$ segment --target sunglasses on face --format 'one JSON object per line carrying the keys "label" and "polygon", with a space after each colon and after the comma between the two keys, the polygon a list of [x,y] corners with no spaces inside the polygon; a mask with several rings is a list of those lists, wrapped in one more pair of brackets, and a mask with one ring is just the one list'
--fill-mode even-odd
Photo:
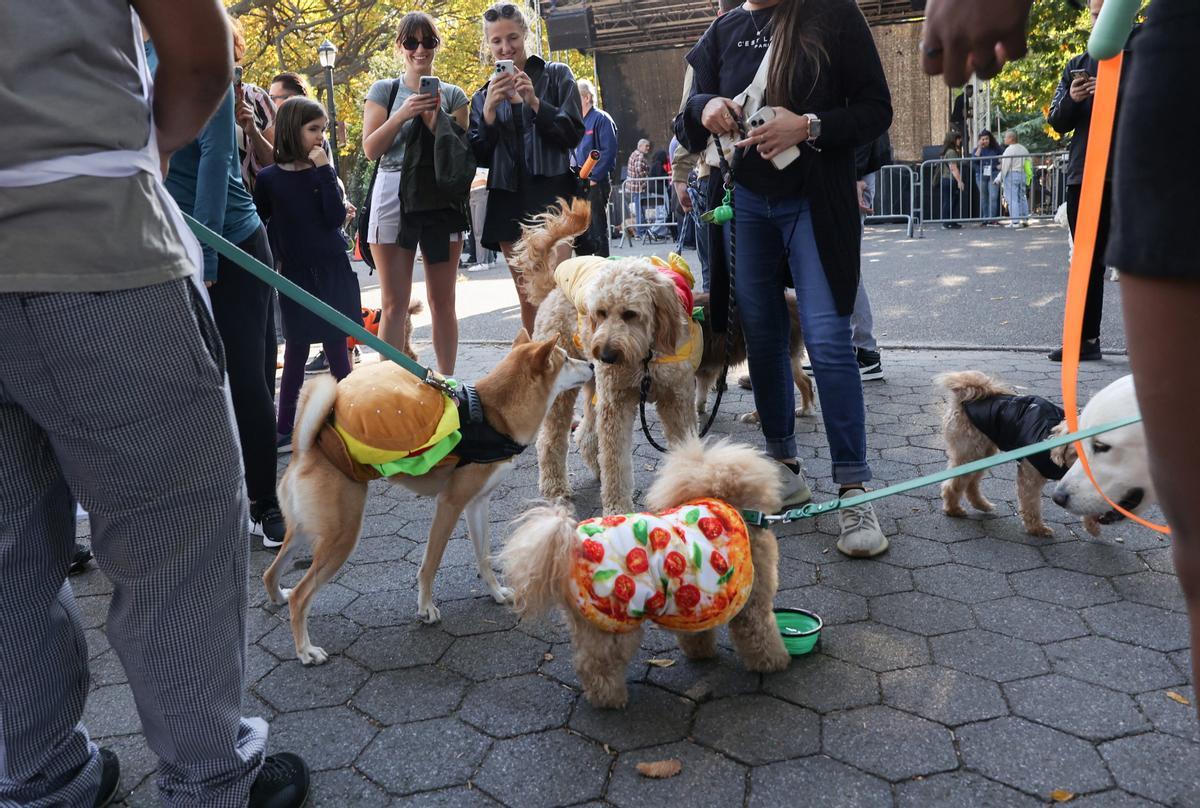
{"label": "sunglasses on face", "polygon": [[427,36],[419,39],[415,37],[409,37],[403,40],[401,44],[405,50],[411,51],[415,51],[419,46],[423,46],[427,50],[433,50],[440,45],[440,41],[437,37]]}
{"label": "sunglasses on face", "polygon": [[496,8],[489,8],[484,14],[484,20],[488,22],[494,22],[501,18],[510,19],[516,15],[517,11],[517,7],[512,4],[506,4]]}

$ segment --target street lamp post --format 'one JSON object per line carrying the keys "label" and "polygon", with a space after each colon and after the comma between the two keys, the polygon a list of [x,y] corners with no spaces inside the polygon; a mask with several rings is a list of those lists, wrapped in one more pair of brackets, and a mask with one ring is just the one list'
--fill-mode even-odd
{"label": "street lamp post", "polygon": [[335,173],[340,177],[339,149],[338,150],[336,109],[334,97],[334,85],[333,70],[336,59],[337,51],[336,47],[330,40],[325,40],[319,47],[318,53],[321,66],[325,69],[327,92],[327,106],[329,117],[329,133]]}

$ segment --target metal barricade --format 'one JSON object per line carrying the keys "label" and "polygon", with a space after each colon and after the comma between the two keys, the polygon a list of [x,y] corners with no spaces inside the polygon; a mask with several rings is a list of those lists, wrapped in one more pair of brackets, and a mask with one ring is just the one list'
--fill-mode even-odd
{"label": "metal barricade", "polygon": [[[917,177],[920,189],[916,198],[922,234],[926,223],[940,223],[948,227],[958,227],[964,222],[984,224],[1006,224],[1011,227],[1025,226],[1030,219],[1051,219],[1065,199],[1066,152],[1051,152],[1011,158],[997,156],[926,160],[920,164]],[[1025,161],[1030,163],[1033,172],[1026,171]]]}
{"label": "metal barricade", "polygon": [[625,179],[620,186],[620,204],[621,246],[632,245],[635,239],[644,244],[660,241],[676,240],[679,224],[676,214],[675,194],[671,176]]}
{"label": "metal barricade", "polygon": [[871,204],[873,212],[864,218],[864,223],[874,223],[889,222],[900,220],[905,222],[907,235],[911,239],[914,235],[915,224],[919,217],[918,197],[917,193],[918,183],[916,173],[911,166],[900,164],[883,166],[875,175],[875,189]]}

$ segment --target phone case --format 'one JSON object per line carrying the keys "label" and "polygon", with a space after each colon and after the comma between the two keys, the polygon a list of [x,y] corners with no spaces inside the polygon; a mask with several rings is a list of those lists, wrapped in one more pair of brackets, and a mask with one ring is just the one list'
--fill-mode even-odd
{"label": "phone case", "polygon": [[[796,160],[800,155],[800,150],[796,145],[788,148],[771,158],[772,165],[777,169],[782,170]],[[774,119],[775,113],[771,107],[764,107],[750,116],[747,123],[748,129],[752,130]]]}

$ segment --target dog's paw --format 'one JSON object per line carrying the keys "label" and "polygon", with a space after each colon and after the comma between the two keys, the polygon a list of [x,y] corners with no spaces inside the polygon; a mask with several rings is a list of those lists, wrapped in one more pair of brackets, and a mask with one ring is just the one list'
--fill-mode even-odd
{"label": "dog's paw", "polygon": [[424,623],[432,625],[441,621],[441,616],[440,611],[435,604],[431,603],[426,606],[419,608],[417,615]]}
{"label": "dog's paw", "polygon": [[744,665],[748,671],[761,673],[770,673],[782,671],[788,668],[792,658],[782,646],[774,650],[770,650],[759,656],[744,659]]}
{"label": "dog's paw", "polygon": [[797,406],[794,412],[794,417],[805,417],[811,414],[811,408],[803,406]]}
{"label": "dog's paw", "polygon": [[491,590],[491,596],[495,602],[502,605],[507,604],[513,604],[515,597],[514,589],[504,586],[499,586]]}
{"label": "dog's paw", "polygon": [[585,697],[591,706],[598,709],[622,709],[628,704],[628,693],[625,687],[605,688],[601,690],[585,690]]}
{"label": "dog's paw", "polygon": [[947,516],[954,518],[962,518],[968,516],[965,510],[959,506],[943,505],[942,512]]}
{"label": "dog's paw", "polygon": [[539,489],[541,496],[545,499],[552,501],[570,499],[572,492],[569,484],[564,481],[552,480],[545,480],[540,483]]}
{"label": "dog's paw", "polygon": [[1042,524],[1030,525],[1026,525],[1026,531],[1029,535],[1046,538],[1054,537],[1054,531],[1047,525],[1043,523]]}
{"label": "dog's paw", "polygon": [[994,511],[995,507],[993,503],[985,498],[980,497],[970,499],[972,507],[982,512],[990,512]]}
{"label": "dog's paw", "polygon": [[760,423],[760,417],[758,411],[752,411],[752,412],[744,414],[738,417],[738,420],[743,423],[752,424],[756,424]]}
{"label": "dog's paw", "polygon": [[319,665],[325,663],[328,659],[328,654],[322,647],[310,646],[298,650],[297,655],[302,664],[306,666]]}
{"label": "dog's paw", "polygon": [[279,590],[279,600],[275,601],[278,605],[282,605],[288,603],[290,599],[290,596],[293,590],[288,588],[283,588]]}

